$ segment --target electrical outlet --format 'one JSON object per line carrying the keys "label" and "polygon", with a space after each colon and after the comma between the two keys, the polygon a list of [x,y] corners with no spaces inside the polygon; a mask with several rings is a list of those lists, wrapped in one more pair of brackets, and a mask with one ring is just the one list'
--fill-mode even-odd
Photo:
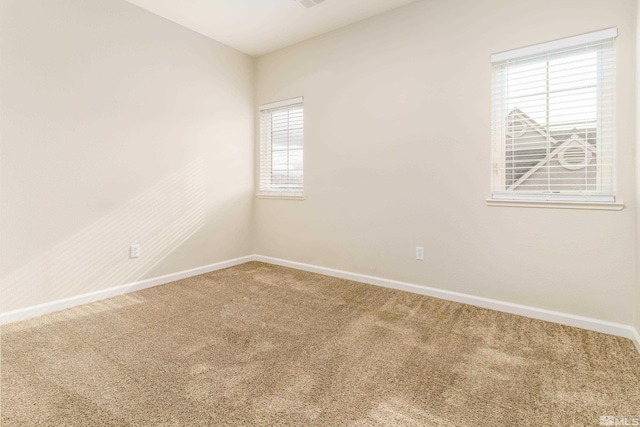
{"label": "electrical outlet", "polygon": [[422,247],[416,247],[416,260],[420,260],[423,261],[424,259],[424,248]]}
{"label": "electrical outlet", "polygon": [[140,245],[136,244],[137,245],[131,245],[130,248],[130,258],[136,258],[140,256]]}

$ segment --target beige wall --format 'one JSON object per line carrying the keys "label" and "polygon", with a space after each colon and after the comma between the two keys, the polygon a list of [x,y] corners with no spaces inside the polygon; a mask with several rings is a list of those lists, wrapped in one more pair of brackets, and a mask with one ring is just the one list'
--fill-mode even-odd
{"label": "beige wall", "polygon": [[[633,322],[635,189],[634,142],[634,80],[635,0],[485,0],[432,0],[419,2],[257,59],[256,102],[260,104],[298,96],[305,96],[305,201],[258,199],[255,204],[255,250],[260,254],[601,319],[628,324]],[[621,212],[586,210],[490,207],[485,204],[490,188],[491,94],[490,54],[614,26],[618,27],[617,158],[618,197],[627,205]],[[415,246],[425,246],[424,262],[414,260]]]}
{"label": "beige wall", "polygon": [[[253,185],[253,59],[121,0],[1,0],[0,5],[1,173],[0,232],[0,312],[25,307],[250,254],[252,249],[250,232]],[[141,244],[142,256],[134,261],[128,258],[129,244]]]}
{"label": "beige wall", "polygon": [[[508,1],[438,0],[422,1],[260,58],[255,64],[251,58],[120,0],[1,0],[0,11],[0,313],[254,253],[367,274],[628,324],[634,322],[638,329],[640,314],[640,280],[634,278],[634,262],[640,272],[640,258],[633,247],[640,242],[640,217],[636,210],[633,110],[635,0],[570,0]],[[483,200],[489,195],[491,72],[489,57],[492,53],[613,26],[618,26],[618,194],[627,206],[622,212],[582,211],[487,207]],[[305,95],[306,127],[306,201],[253,199],[254,101],[258,104]],[[128,246],[141,243],[142,257],[129,260]],[[426,261],[414,261],[414,246],[425,246]]]}

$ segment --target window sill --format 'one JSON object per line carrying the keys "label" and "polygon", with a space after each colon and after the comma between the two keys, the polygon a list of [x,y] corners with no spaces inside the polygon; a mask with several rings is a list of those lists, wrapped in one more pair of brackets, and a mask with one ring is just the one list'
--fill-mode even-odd
{"label": "window sill", "polygon": [[305,196],[299,196],[279,195],[272,195],[258,194],[257,193],[256,198],[261,199],[274,199],[295,200],[305,200]]}
{"label": "window sill", "polygon": [[624,208],[624,204],[621,202],[581,202],[559,201],[543,201],[521,200],[510,200],[486,199],[487,206],[508,207],[539,208],[575,209],[604,210],[620,211]]}

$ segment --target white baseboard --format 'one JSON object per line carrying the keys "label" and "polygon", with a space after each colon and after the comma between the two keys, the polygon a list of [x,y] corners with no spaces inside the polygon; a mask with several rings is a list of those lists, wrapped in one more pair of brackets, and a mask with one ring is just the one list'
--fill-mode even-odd
{"label": "white baseboard", "polygon": [[168,283],[178,280],[230,267],[248,262],[256,258],[252,255],[237,258],[183,271],[162,276],[143,280],[119,286],[58,300],[3,313],[0,313],[0,325],[14,322],[43,315],[49,313],[108,298]]}
{"label": "white baseboard", "polygon": [[523,316],[622,337],[632,340],[636,348],[640,353],[640,335],[634,327],[627,325],[507,302],[450,291],[334,269],[259,255],[249,255],[171,274],[139,281],[107,289],[80,295],[8,312],[0,313],[0,325],[30,318],[92,302],[160,285],[252,261],[257,261],[369,284],[438,298]]}
{"label": "white baseboard", "polygon": [[632,328],[632,333],[633,335],[631,339],[639,353],[640,353],[640,335],[639,331],[635,328]]}
{"label": "white baseboard", "polygon": [[632,340],[639,353],[640,351],[640,336],[635,328],[629,325],[617,323],[544,309],[512,303],[450,291],[387,279],[307,264],[258,255],[255,255],[254,260],[267,263],[325,275],[419,294],[457,302],[546,321],[627,338]]}

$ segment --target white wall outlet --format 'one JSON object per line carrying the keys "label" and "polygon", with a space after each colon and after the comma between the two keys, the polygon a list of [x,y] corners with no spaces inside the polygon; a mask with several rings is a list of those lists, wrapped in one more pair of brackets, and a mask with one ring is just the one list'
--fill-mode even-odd
{"label": "white wall outlet", "polygon": [[416,247],[416,260],[420,260],[423,261],[424,259],[424,248],[422,247]]}
{"label": "white wall outlet", "polygon": [[136,258],[140,256],[140,245],[136,244],[137,245],[131,245],[130,248],[130,258]]}

